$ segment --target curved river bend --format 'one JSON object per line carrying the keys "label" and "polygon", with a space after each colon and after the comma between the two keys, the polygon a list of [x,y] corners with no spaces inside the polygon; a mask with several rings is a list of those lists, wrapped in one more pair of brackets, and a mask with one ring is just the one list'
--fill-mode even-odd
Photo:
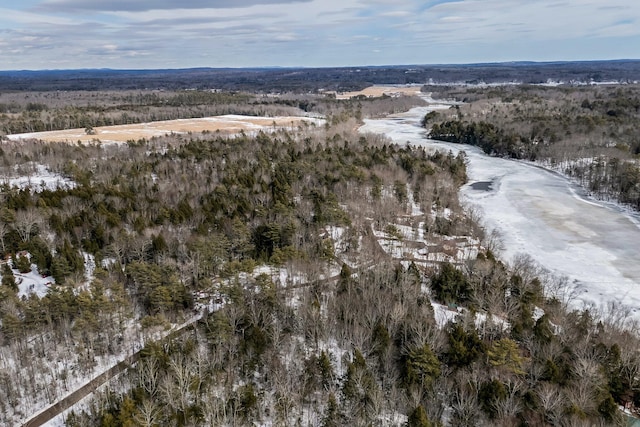
{"label": "curved river bend", "polygon": [[510,263],[519,254],[527,255],[554,274],[568,279],[567,285],[576,295],[575,303],[579,308],[584,304],[601,308],[614,303],[621,309],[626,308],[633,319],[640,320],[640,226],[636,216],[626,213],[622,209],[582,197],[580,189],[558,174],[527,163],[506,159],[489,157],[476,147],[438,142],[426,139],[425,130],[420,127],[420,121],[428,111],[450,107],[427,98],[433,104],[382,119],[366,120],[360,131],[384,134],[397,143],[447,149],[456,153],[463,149],[467,155],[468,184],[461,188],[461,199],[469,207],[479,212],[487,230],[496,230],[503,244],[502,257]]}

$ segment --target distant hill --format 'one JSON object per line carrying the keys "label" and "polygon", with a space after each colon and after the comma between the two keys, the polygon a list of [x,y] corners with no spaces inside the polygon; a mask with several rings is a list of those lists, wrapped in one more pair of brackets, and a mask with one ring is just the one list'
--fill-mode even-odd
{"label": "distant hill", "polygon": [[92,90],[155,89],[210,89],[267,91],[315,91],[319,89],[347,91],[360,89],[373,84],[404,84],[432,82],[437,84],[450,83],[501,83],[506,82],[529,83],[544,83],[548,81],[577,82],[640,82],[640,60],[617,60],[609,61],[553,62],[520,62],[450,65],[371,66],[335,68],[208,68],[141,70],[86,69],[76,70],[8,71],[0,71],[0,91]]}

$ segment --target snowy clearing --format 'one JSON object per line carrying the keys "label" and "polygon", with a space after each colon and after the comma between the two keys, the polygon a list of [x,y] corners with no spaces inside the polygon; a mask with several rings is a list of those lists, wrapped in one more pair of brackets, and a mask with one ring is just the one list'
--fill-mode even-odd
{"label": "snowy clearing", "polygon": [[33,169],[24,171],[17,168],[14,175],[1,177],[0,182],[11,187],[17,187],[21,189],[31,189],[32,191],[39,192],[45,190],[55,190],[58,188],[75,188],[75,182],[56,173],[49,171],[45,165],[38,164],[33,166]]}

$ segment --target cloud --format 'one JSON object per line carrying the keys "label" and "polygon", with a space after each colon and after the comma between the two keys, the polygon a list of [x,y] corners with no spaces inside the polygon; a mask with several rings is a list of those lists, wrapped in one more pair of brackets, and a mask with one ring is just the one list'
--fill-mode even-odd
{"label": "cloud", "polygon": [[[531,0],[526,2],[510,0],[467,0],[463,1],[441,2],[422,12],[417,25],[406,27],[407,31],[411,31],[434,41],[443,41],[449,44],[461,41],[477,40],[483,42],[496,42],[505,43],[526,38],[530,41],[546,41],[593,37],[604,33],[614,37],[631,35],[629,25],[619,25],[622,20],[640,16],[640,2],[631,3],[625,0],[610,0],[605,9],[599,0],[572,0],[561,2],[550,0]],[[640,27],[636,25],[635,35],[640,35]]]}
{"label": "cloud", "polygon": [[0,23],[4,20],[9,20],[14,25],[40,23],[62,24],[61,25],[72,23],[72,19],[35,13],[19,10],[7,8],[0,8]]}
{"label": "cloud", "polygon": [[402,18],[407,17],[412,15],[412,13],[408,11],[392,11],[388,12],[383,12],[380,16],[396,18]]}
{"label": "cloud", "polygon": [[0,9],[1,67],[50,68],[74,64],[78,67],[147,68],[160,67],[294,65],[315,66],[465,62],[477,62],[503,60],[594,59],[637,56],[636,46],[640,45],[640,3],[626,0],[496,0],[185,0],[24,0]]}
{"label": "cloud", "polygon": [[102,12],[117,11],[129,11],[136,12],[154,10],[191,9],[211,9],[244,8],[252,6],[261,5],[287,4],[308,2],[312,0],[182,0],[178,2],[171,0],[47,0],[40,4],[36,9],[42,11],[59,13],[60,12],[76,12],[98,11]]}
{"label": "cloud", "polygon": [[90,56],[104,58],[102,57],[113,58],[131,57],[144,56],[148,56],[152,54],[151,52],[145,49],[140,49],[133,46],[120,46],[113,44],[108,44],[104,45],[86,48],[84,53]]}

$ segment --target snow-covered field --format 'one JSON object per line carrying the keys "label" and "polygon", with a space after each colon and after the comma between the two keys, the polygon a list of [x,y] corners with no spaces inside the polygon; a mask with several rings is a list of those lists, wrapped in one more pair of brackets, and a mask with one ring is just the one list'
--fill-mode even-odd
{"label": "snow-covered field", "polygon": [[[385,134],[395,142],[449,150],[456,153],[462,149],[467,153],[469,183],[461,189],[461,197],[468,207],[476,210],[481,214],[487,231],[497,230],[503,244],[502,257],[509,262],[521,254],[526,254],[553,273],[567,278],[567,284],[576,295],[574,306],[579,307],[585,305],[601,308],[615,304],[628,309],[634,319],[640,320],[640,232],[638,218],[622,209],[581,196],[582,192],[566,178],[556,173],[522,162],[486,156],[478,148],[426,140],[426,132],[418,125],[426,113],[434,109],[449,108],[445,102],[430,106],[415,108],[408,112],[377,120],[366,120],[360,131]],[[488,191],[471,185],[478,182],[492,183]]]}

